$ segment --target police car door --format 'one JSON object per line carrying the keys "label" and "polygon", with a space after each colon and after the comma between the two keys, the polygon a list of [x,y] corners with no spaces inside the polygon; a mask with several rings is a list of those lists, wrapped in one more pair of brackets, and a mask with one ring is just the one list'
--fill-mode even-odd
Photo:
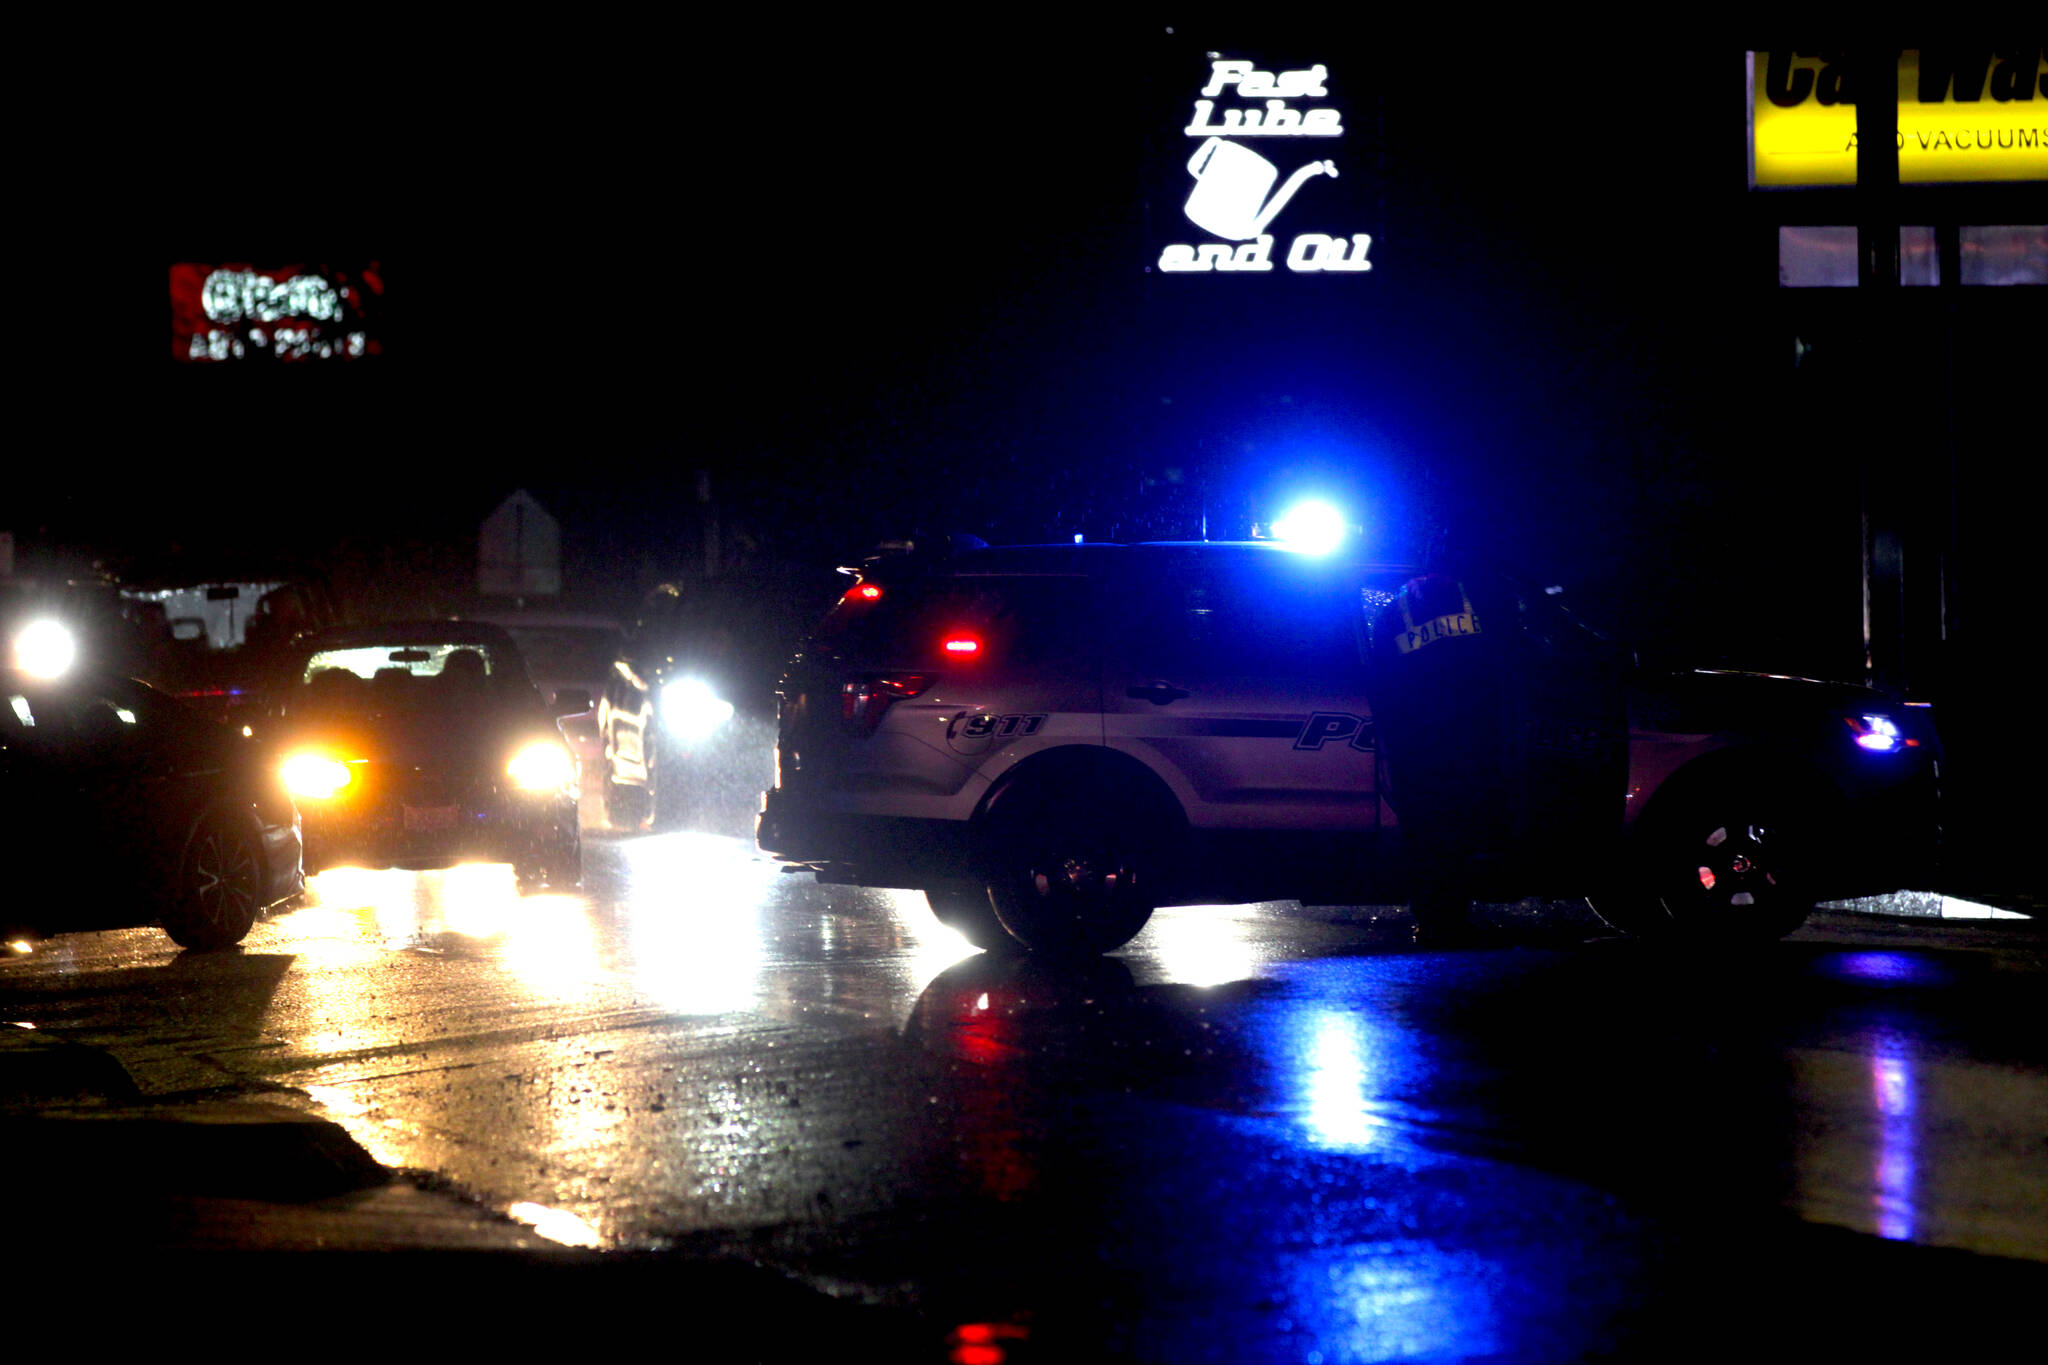
{"label": "police car door", "polygon": [[1349,832],[1376,828],[1380,822],[1372,732],[1363,683],[1359,578],[1350,567],[1260,547],[1179,546],[1139,548],[1129,591],[1111,594],[1124,619],[1109,635],[1103,690],[1105,742],[1144,761],[1175,789],[1194,828],[1220,831]]}
{"label": "police car door", "polygon": [[1587,860],[1604,857],[1622,832],[1628,791],[1628,730],[1622,692],[1624,651],[1586,629],[1539,589],[1522,591],[1509,702],[1513,708],[1507,771],[1513,792],[1515,853],[1532,892],[1570,891],[1575,877],[1583,882]]}

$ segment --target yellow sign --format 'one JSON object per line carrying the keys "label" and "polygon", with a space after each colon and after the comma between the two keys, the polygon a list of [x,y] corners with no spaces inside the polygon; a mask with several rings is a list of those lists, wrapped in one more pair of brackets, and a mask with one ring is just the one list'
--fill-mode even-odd
{"label": "yellow sign", "polygon": [[[2048,180],[2048,55],[2036,48],[1905,50],[1898,63],[1898,140],[1901,183],[1923,183]],[[1752,52],[1753,182],[1759,187],[1852,185],[1856,183],[1856,106],[1845,50]]]}

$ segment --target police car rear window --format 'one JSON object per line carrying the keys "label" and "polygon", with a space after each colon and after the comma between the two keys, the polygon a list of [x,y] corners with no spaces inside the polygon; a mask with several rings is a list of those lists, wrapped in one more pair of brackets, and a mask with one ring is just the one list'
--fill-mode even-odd
{"label": "police car rear window", "polygon": [[881,595],[871,601],[849,596],[832,611],[818,633],[842,651],[857,654],[877,664],[958,662],[973,658],[1023,664],[1058,662],[1083,657],[1092,649],[1095,635],[1090,580],[1082,575],[992,575],[947,575],[884,585]]}
{"label": "police car rear window", "polygon": [[1160,563],[1134,604],[1133,646],[1152,657],[1144,666],[1249,676],[1342,676],[1356,673],[1363,666],[1366,624],[1377,605],[1386,599],[1385,585],[1337,567],[1323,568],[1268,559],[1193,555]]}

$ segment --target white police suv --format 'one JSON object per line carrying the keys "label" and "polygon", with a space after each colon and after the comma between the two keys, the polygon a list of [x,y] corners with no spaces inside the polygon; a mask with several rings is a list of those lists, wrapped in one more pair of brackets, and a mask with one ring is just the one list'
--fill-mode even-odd
{"label": "white police suv", "polygon": [[[1103,952],[1131,939],[1158,905],[1290,897],[1359,904],[1402,896],[1394,791],[1389,800],[1368,695],[1368,625],[1413,571],[1291,551],[1280,544],[1204,542],[987,547],[870,561],[789,665],[781,685],[776,781],[758,821],[759,846],[831,883],[922,888],[939,918],[984,948],[1015,942],[1042,952]],[[1798,926],[1818,898],[1894,889],[1915,873],[1934,833],[1934,736],[1928,714],[1861,688],[1776,677],[1645,670],[1576,625],[1541,594],[1518,603],[1510,752],[1514,846],[1492,875],[1503,895],[1586,894],[1609,921],[1632,932],[1778,936]]]}

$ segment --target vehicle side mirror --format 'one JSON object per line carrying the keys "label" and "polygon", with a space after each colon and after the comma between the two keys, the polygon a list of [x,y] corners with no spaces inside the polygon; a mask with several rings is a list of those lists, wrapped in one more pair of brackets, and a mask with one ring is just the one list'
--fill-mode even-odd
{"label": "vehicle side mirror", "polygon": [[589,691],[581,688],[566,688],[554,692],[552,711],[555,716],[562,717],[579,714],[592,710],[594,705]]}

